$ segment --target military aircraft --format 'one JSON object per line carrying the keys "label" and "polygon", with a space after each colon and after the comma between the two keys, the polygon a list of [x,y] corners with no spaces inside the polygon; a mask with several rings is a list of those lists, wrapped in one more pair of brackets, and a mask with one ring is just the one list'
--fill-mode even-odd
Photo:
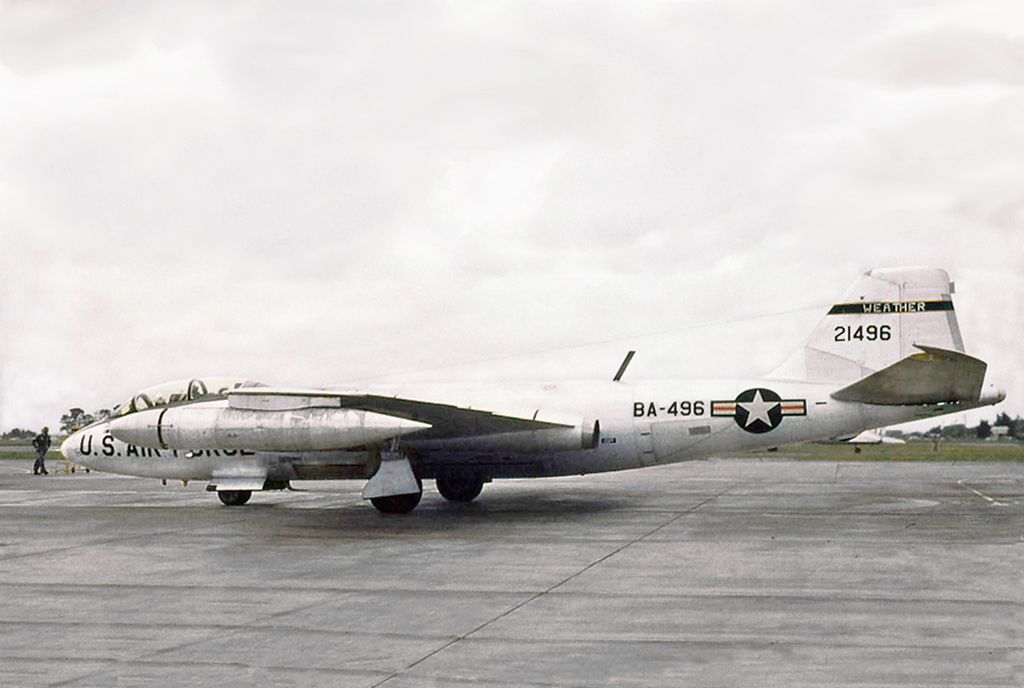
{"label": "military aircraft", "polygon": [[69,461],[100,471],[164,479],[205,481],[226,506],[245,505],[253,491],[285,489],[292,480],[366,479],[363,496],[384,513],[407,513],[420,503],[423,479],[435,479],[438,491],[447,501],[470,502],[492,479],[555,476],[624,470],[854,434],[864,430],[999,403],[1006,395],[985,380],[987,364],[966,354],[951,298],[954,289],[945,270],[915,267],[875,269],[863,274],[814,329],[807,341],[778,369],[758,379],[682,380],[628,383],[622,380],[628,357],[612,380],[507,384],[442,384],[315,389],[271,387],[240,378],[205,378],[166,383],[139,392],[116,408],[111,418],[78,431],[65,440],[60,450]]}
{"label": "military aircraft", "polygon": [[866,430],[853,437],[846,440],[846,444],[857,445],[903,445],[907,442],[900,438],[887,435],[883,433],[882,429],[875,429],[871,430]]}

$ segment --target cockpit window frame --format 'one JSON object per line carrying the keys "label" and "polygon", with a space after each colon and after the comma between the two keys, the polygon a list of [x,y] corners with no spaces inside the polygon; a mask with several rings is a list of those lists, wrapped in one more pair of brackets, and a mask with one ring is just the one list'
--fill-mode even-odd
{"label": "cockpit window frame", "polygon": [[117,418],[143,411],[202,400],[211,401],[225,398],[230,391],[240,388],[266,386],[261,383],[243,378],[231,377],[206,377],[181,379],[157,384],[139,391],[128,400],[116,406],[111,414],[110,418]]}

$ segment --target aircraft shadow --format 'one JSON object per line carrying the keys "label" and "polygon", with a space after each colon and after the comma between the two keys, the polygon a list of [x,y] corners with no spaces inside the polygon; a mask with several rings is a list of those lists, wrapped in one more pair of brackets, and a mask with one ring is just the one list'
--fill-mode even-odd
{"label": "aircraft shadow", "polygon": [[491,532],[502,527],[543,526],[555,524],[560,528],[577,523],[591,522],[602,514],[635,509],[637,504],[625,496],[605,491],[562,493],[522,490],[512,494],[485,494],[471,504],[447,502],[434,493],[428,492],[418,507],[411,514],[399,515],[381,514],[369,504],[353,504],[312,508],[296,506],[284,501],[260,504],[255,500],[241,509],[230,509],[231,514],[242,512],[249,516],[245,521],[258,521],[260,529],[268,534],[300,529],[309,534],[316,532],[357,537],[372,533],[380,535],[403,533],[449,533],[454,530],[467,531],[479,529]]}

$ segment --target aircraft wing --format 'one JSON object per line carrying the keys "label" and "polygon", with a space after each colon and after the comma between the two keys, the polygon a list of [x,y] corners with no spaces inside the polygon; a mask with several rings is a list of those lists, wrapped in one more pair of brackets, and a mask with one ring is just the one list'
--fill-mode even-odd
{"label": "aircraft wing", "polygon": [[536,409],[500,410],[375,394],[317,389],[282,389],[255,387],[230,390],[226,399],[172,405],[132,413],[110,421],[110,433],[119,440],[147,448],[185,450],[208,449],[226,450],[297,451],[341,450],[377,445],[414,433],[418,440],[433,440],[437,449],[526,451],[589,448],[598,443],[599,422],[585,423],[582,417],[565,417]]}
{"label": "aircraft wing", "polygon": [[257,410],[279,411],[309,408],[337,408],[366,411],[431,425],[417,434],[421,437],[467,437],[575,427],[575,423],[561,419],[539,417],[539,410],[510,413],[503,413],[452,404],[373,394],[340,392],[317,389],[280,389],[263,387],[234,389],[227,395],[230,408]]}

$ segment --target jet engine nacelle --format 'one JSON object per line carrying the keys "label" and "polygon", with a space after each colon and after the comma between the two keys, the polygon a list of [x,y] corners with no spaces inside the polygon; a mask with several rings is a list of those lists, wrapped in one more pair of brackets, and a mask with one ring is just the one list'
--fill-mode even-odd
{"label": "jet engine nacelle", "polygon": [[571,451],[596,448],[600,440],[600,423],[596,420],[591,421],[579,419],[574,422],[564,422],[569,427],[558,427],[470,436],[424,440],[421,444],[432,449],[457,452],[496,451],[520,453]]}
{"label": "jet engine nacelle", "polygon": [[141,411],[110,421],[110,432],[116,439],[147,448],[185,450],[212,449],[244,449],[258,451],[310,451],[346,449],[382,443],[394,438],[431,427],[429,424],[367,411],[336,408],[311,408],[267,411],[231,408],[226,401],[214,401]]}

